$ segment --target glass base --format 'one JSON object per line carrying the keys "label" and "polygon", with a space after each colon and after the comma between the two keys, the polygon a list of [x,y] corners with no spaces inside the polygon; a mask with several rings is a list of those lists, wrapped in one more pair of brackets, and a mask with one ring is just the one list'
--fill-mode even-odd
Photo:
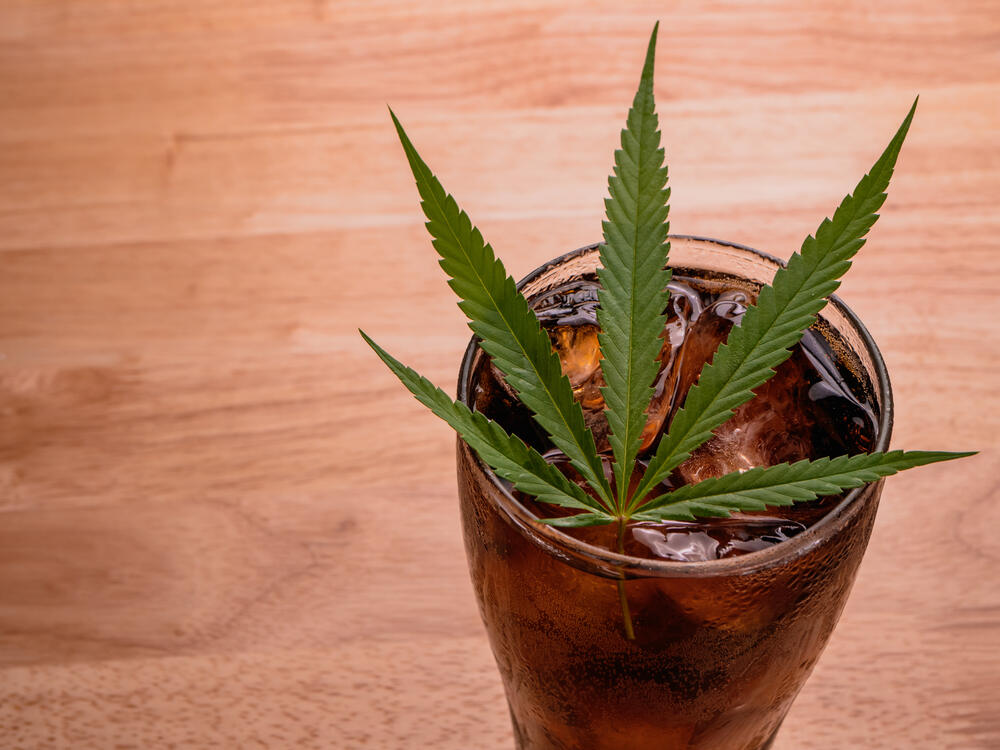
{"label": "glass base", "polygon": [[761,750],[768,750],[772,747],[775,740],[780,730],[780,723],[778,727],[775,731],[760,749]]}
{"label": "glass base", "polygon": [[[508,707],[514,733],[514,750],[528,750],[531,746],[522,735],[521,729],[508,702]],[[772,734],[762,746],[757,750],[770,750],[778,735],[783,719]]]}

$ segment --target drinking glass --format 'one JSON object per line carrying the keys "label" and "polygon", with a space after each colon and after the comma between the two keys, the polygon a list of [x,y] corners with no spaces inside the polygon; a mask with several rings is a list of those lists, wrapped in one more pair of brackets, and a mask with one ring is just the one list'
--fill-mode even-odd
{"label": "drinking glass", "polygon": [[[506,692],[517,748],[538,750],[761,750],[770,746],[783,719],[819,657],[845,605],[874,522],[882,480],[851,491],[817,523],[787,541],[738,557],[696,563],[636,558],[593,546],[538,521],[461,439],[457,446],[459,498],[468,562],[481,613]],[[858,318],[834,296],[813,328],[825,337],[875,407],[878,423],[873,450],[887,450],[892,426],[892,390],[877,346]],[[670,264],[676,275],[749,283],[754,289],[770,281],[782,261],[753,249],[706,238],[671,236]],[[529,300],[578,277],[592,278],[600,260],[597,244],[571,252],[540,267],[519,283]],[[487,362],[473,337],[461,365],[459,399],[474,407],[476,378]],[[625,638],[617,585],[623,579],[636,639]]]}

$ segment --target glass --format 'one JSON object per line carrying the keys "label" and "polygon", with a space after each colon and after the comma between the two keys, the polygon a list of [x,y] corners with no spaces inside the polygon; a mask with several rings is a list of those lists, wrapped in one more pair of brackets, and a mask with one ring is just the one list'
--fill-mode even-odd
{"label": "glass", "polygon": [[[550,750],[762,750],[770,746],[785,715],[819,657],[843,609],[871,531],[883,482],[853,490],[816,524],[786,542],[736,558],[694,563],[635,558],[586,544],[551,527],[535,523],[535,516],[514,499],[497,477],[459,439],[458,482],[466,550],[481,613],[505,687],[517,747]],[[892,426],[891,389],[881,356],[864,326],[849,309],[834,297],[815,326],[867,389],[877,408],[879,420],[874,450],[887,450]],[[770,280],[781,261],[749,248],[704,238],[672,236],[671,265],[686,276],[744,279],[757,286]],[[519,284],[529,300],[599,265],[597,245],[571,252],[537,269]],[[473,339],[462,361],[458,397],[469,405],[472,379],[483,356]],[[634,642],[624,638],[617,587],[622,577],[636,630]]]}

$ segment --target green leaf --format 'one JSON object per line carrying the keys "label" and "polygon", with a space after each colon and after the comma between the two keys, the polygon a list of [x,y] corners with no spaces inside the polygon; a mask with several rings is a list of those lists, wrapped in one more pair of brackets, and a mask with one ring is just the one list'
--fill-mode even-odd
{"label": "green leaf", "polygon": [[394,113],[389,110],[415,178],[433,245],[441,258],[440,265],[450,278],[449,284],[461,300],[459,306],[470,320],[469,326],[482,340],[483,347],[556,446],[565,453],[574,467],[611,509],[614,502],[592,434],[586,427],[581,406],[574,398],[568,378],[563,375],[558,357],[532,310],[501,262],[465,213],[445,190],[415,149]]}
{"label": "green leaf", "polygon": [[579,528],[600,525],[606,525],[616,521],[614,517],[601,513],[583,513],[564,517],[539,518],[539,522],[547,525],[564,528]]}
{"label": "green leaf", "polygon": [[514,484],[517,489],[543,502],[603,514],[600,504],[533,449],[527,446],[518,438],[507,433],[496,423],[488,419],[480,413],[471,411],[466,405],[452,400],[449,396],[420,375],[391,356],[361,331],[362,337],[418,400],[455,429],[459,434],[498,475]]}
{"label": "green leaf", "polygon": [[735,472],[716,478],[706,479],[660,496],[647,503],[632,518],[643,521],[690,520],[697,516],[727,516],[732,512],[762,510],[769,506],[786,506],[796,502],[813,500],[820,496],[836,494],[845,489],[856,487],[913,467],[974,455],[970,453],[958,453],[911,451],[894,451],[822,459],[752,469],[743,473]]}
{"label": "green leaf", "polygon": [[731,416],[733,409],[752,398],[752,390],[768,379],[813,322],[829,296],[839,287],[839,279],[851,265],[850,260],[864,244],[864,237],[877,219],[893,169],[916,107],[916,100],[899,129],[870,172],[863,177],[852,194],[845,197],[831,219],[824,219],[814,236],[807,237],[799,253],[793,254],[786,267],[777,272],[771,285],[763,287],[756,303],[747,310],[740,325],[732,328],[727,340],[703,369],[696,385],[690,389],[667,434],[661,441],[635,493],[630,510],[640,505],[644,496],[666,477]]}
{"label": "green leaf", "polygon": [[615,167],[608,181],[610,198],[605,200],[608,221],[603,222],[604,242],[600,251],[601,266],[597,273],[601,284],[597,317],[600,326],[601,366],[606,385],[602,390],[610,432],[609,440],[615,457],[614,472],[618,495],[617,509],[623,509],[628,501],[627,492],[646,421],[646,413],[652,398],[665,325],[670,273],[665,267],[669,250],[667,221],[669,189],[665,188],[667,177],[653,94],[653,73],[658,23],[651,35],[637,93],[627,117],[627,127],[621,131],[621,148],[615,151]]}

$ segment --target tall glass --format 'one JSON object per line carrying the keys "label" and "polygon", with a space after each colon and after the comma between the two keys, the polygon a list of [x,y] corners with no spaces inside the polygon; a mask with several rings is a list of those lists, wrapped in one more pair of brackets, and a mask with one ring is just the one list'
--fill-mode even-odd
{"label": "tall glass", "polygon": [[[843,609],[871,532],[883,482],[854,489],[820,521],[791,539],[764,550],[729,559],[695,562],[640,559],[592,546],[544,524],[514,498],[499,479],[460,439],[458,443],[458,484],[467,556],[481,612],[504,684],[518,749],[556,750],[762,750],[769,747],[789,707],[815,665]],[[887,450],[892,424],[891,388],[877,347],[857,317],[834,297],[816,327],[869,392],[879,417],[874,450]],[[757,285],[769,282],[781,261],[749,248],[702,238],[673,236],[670,257],[675,273],[702,278],[739,278]],[[529,300],[578,276],[592,273],[599,264],[597,245],[571,252],[537,269],[520,283]],[[459,380],[459,398],[471,406],[473,376],[483,354],[472,340],[463,360]],[[634,624],[635,641],[624,638],[617,584],[623,577]]]}

